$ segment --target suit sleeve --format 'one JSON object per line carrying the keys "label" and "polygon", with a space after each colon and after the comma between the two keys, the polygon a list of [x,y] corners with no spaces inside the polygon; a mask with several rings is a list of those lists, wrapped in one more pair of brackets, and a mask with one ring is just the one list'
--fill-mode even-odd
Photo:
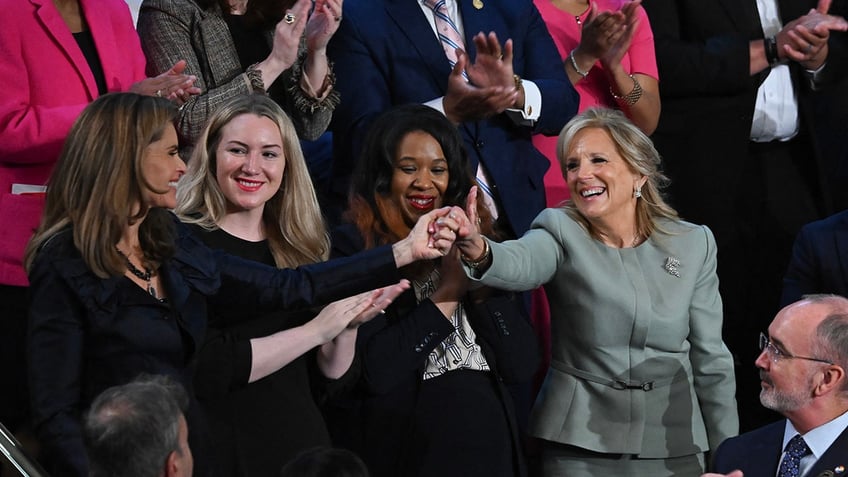
{"label": "suit sleeve", "polygon": [[479,278],[472,276],[472,270],[466,266],[466,271],[472,279],[490,287],[513,291],[524,291],[531,290],[550,281],[566,256],[561,242],[554,235],[553,229],[547,227],[556,223],[554,214],[563,213],[558,210],[547,209],[533,223],[531,230],[519,239],[497,243],[489,241],[492,259],[490,268]]}
{"label": "suit sleeve", "polygon": [[[678,97],[723,95],[749,90],[751,81],[750,72],[749,39],[743,34],[734,32],[717,34],[702,41],[690,40],[686,37],[687,31],[698,27],[687,22],[683,14],[696,15],[691,11],[698,0],[644,0],[643,5],[647,13],[653,30],[663,96],[669,98]],[[705,10],[718,8],[711,2]]]}
{"label": "suit sleeve", "polygon": [[703,226],[705,254],[705,258],[699,273],[689,310],[689,323],[690,329],[688,339],[690,346],[689,357],[692,364],[694,379],[694,386],[707,434],[710,449],[714,451],[724,439],[738,434],[739,427],[737,409],[735,398],[735,383],[733,359],[722,339],[722,304],[718,289],[718,277],[716,271],[716,247],[715,240],[710,230]]}
{"label": "suit sleeve", "polygon": [[797,236],[794,244],[791,258],[783,282],[783,289],[781,297],[781,306],[785,306],[801,299],[804,294],[821,293],[823,289],[819,272],[821,270],[810,227],[803,227]]}
{"label": "suit sleeve", "polygon": [[81,383],[83,372],[83,351],[85,347],[84,314],[83,307],[67,284],[51,265],[49,257],[40,256],[36,259],[29,277],[31,298],[29,316],[28,344],[27,348],[29,381],[33,422],[37,434],[44,449],[44,457],[51,475],[74,476],[81,477],[88,476],[87,463],[81,428]]}

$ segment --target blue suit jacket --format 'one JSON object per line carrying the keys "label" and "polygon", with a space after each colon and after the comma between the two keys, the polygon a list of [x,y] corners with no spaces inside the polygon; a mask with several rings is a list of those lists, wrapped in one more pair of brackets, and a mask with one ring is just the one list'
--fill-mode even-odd
{"label": "blue suit jacket", "polygon": [[[727,440],[719,446],[714,456],[712,471],[722,473],[727,473],[737,469],[742,470],[745,477],[773,477],[777,474],[778,466],[782,451],[782,443],[785,426],[785,420],[779,421]],[[833,477],[833,470],[840,465],[848,469],[848,430],[847,428],[813,466],[804,477]]]}
{"label": "blue suit jacket", "polygon": [[[345,3],[343,20],[330,45],[330,56],[335,63],[336,86],[343,99],[333,118],[335,153],[332,193],[336,197],[346,197],[349,179],[360,150],[363,135],[376,116],[396,105],[426,102],[445,95],[450,68],[443,49],[416,0],[358,0]],[[511,37],[514,43],[514,72],[523,78],[533,81],[540,89],[542,96],[541,116],[533,128],[518,126],[503,114],[485,120],[463,123],[460,128],[470,159],[470,166],[476,170],[478,162],[483,162],[495,184],[500,206],[515,234],[521,235],[545,205],[542,177],[550,164],[531,144],[530,137],[535,131],[555,136],[576,112],[579,99],[565,73],[561,59],[541,17],[530,0],[483,0],[483,8],[474,8],[470,0],[458,0],[464,26],[466,46],[473,62],[476,53],[471,39],[476,33],[494,31],[502,43]]]}
{"label": "blue suit jacket", "polygon": [[848,297],[848,211],[844,211],[825,219],[807,224],[799,232],[794,245],[792,257],[785,276],[783,292],[781,299],[781,307],[800,299],[804,294],[821,293],[833,293]]}

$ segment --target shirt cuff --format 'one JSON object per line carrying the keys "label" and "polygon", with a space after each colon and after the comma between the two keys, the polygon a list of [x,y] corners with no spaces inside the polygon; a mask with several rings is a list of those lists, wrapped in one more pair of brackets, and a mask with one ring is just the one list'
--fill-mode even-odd
{"label": "shirt cuff", "polygon": [[541,93],[537,85],[533,82],[528,80],[522,79],[522,87],[524,90],[525,99],[524,104],[524,110],[508,108],[505,112],[510,119],[517,125],[533,127],[540,116],[542,101]]}
{"label": "shirt cuff", "polygon": [[436,110],[445,115],[444,107],[443,103],[444,97],[442,96],[426,102],[423,104]]}
{"label": "shirt cuff", "polygon": [[814,70],[809,70],[805,69],[805,75],[809,81],[810,86],[812,90],[816,90],[820,82],[821,78],[821,73],[827,64],[826,60],[824,63]]}

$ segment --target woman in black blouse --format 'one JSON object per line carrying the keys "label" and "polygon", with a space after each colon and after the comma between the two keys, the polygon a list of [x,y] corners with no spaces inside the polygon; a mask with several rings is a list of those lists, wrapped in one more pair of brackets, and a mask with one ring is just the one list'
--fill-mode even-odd
{"label": "woman in black blouse", "polygon": [[[210,311],[210,331],[199,355],[196,382],[198,397],[210,421],[219,465],[226,475],[255,476],[275,475],[286,462],[305,449],[332,444],[315,399],[341,382],[336,381],[346,373],[353,358],[358,323],[349,323],[355,314],[343,313],[358,297],[333,303],[318,313],[311,311],[268,314],[227,306]],[[200,238],[211,248],[220,249],[237,256],[282,268],[320,262],[329,258],[329,239],[292,122],[272,99],[261,95],[241,95],[224,104],[212,116],[196,148],[186,176],[178,192],[178,209],[183,221],[197,225]]]}

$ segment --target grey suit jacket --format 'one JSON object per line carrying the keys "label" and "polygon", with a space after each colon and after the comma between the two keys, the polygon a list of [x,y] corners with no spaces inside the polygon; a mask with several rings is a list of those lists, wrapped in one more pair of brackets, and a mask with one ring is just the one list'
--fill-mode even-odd
{"label": "grey suit jacket", "polygon": [[[138,30],[144,52],[148,60],[148,75],[156,75],[166,71],[182,58],[187,61],[186,74],[195,74],[198,79],[196,85],[204,92],[185,104],[179,115],[179,129],[181,136],[192,144],[197,140],[210,114],[228,99],[236,95],[254,92],[251,84],[241,65],[233,39],[219,7],[203,10],[191,0],[144,0],[139,11]],[[308,97],[299,86],[306,52],[302,42],[298,61],[278,79],[285,87],[272,96],[293,120],[299,136],[303,139],[314,140],[326,130],[331,119],[332,111],[338,103],[338,93],[334,92],[320,102]],[[265,32],[269,45],[273,39],[273,29]]]}
{"label": "grey suit jacket", "polygon": [[689,455],[716,448],[723,439],[738,434],[738,425],[732,357],[721,339],[722,309],[716,273],[716,251],[714,239],[708,228],[683,222],[662,221],[661,228],[669,233],[656,232],[638,248],[613,249],[594,239],[561,209],[545,209],[521,239],[498,244],[490,241],[493,264],[478,280],[487,285],[512,290],[529,290],[544,283],[551,308],[552,363],[531,416],[531,433],[541,438],[600,452],[634,454],[647,458],[662,458]]}

